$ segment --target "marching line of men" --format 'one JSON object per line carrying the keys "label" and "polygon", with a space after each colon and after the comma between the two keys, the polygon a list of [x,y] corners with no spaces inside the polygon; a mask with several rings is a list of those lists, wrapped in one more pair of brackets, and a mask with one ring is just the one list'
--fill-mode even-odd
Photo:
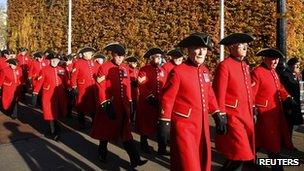
{"label": "marching line of men", "polygon": [[[129,156],[131,166],[136,167],[145,164],[148,160],[142,160],[136,147],[131,133],[133,122],[140,137],[140,151],[151,155],[151,148],[148,143],[148,138],[156,138],[158,143],[157,154],[162,155],[171,155],[171,170],[211,170],[211,144],[208,117],[210,113],[216,124],[216,133],[215,140],[216,150],[224,156],[227,160],[221,170],[241,170],[244,163],[255,160],[257,150],[261,148],[266,150],[270,158],[278,158],[282,147],[294,149],[291,139],[291,135],[288,123],[283,112],[288,111],[290,116],[299,106],[297,102],[283,87],[275,70],[280,58],[284,58],[283,54],[278,50],[271,48],[262,49],[255,56],[263,56],[263,62],[251,72],[249,66],[245,61],[249,43],[254,40],[250,35],[243,33],[233,33],[221,40],[220,44],[227,46],[230,54],[223,61],[218,64],[215,76],[212,81],[208,68],[204,64],[208,51],[213,47],[209,35],[202,33],[193,33],[179,42],[176,49],[170,51],[166,54],[161,48],[156,47],[149,49],[143,57],[148,61],[144,67],[136,68],[139,62],[137,57],[132,56],[125,59],[126,49],[118,43],[109,44],[103,49],[110,54],[111,58],[107,61],[105,56],[90,47],[86,47],[79,50],[78,55],[68,55],[63,57],[48,49],[44,54],[35,51],[32,58],[24,47],[17,56],[7,50],[2,51],[0,62],[0,87],[2,99],[2,108],[10,114],[12,118],[17,118],[17,103],[28,89],[32,94],[32,105],[35,106],[40,100],[43,113],[43,118],[49,125],[49,131],[46,135],[57,141],[60,134],[59,118],[71,115],[74,106],[77,112],[77,117],[80,129],[86,128],[85,115],[90,116],[92,120],[91,137],[99,140],[98,153],[98,159],[106,163],[108,151],[107,145],[109,141],[115,142],[122,141],[124,148]],[[172,58],[167,63],[163,64],[164,54]],[[276,165],[272,170],[283,170],[282,166]],[[168,141],[170,145],[170,153],[167,150]],[[187,52],[185,56],[181,51]]]}

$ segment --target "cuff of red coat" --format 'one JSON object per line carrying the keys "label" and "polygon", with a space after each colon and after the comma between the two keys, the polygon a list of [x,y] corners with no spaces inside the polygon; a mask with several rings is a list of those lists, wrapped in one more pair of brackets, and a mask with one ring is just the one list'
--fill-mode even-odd
{"label": "cuff of red coat", "polygon": [[107,102],[111,100],[109,99],[107,99],[103,101],[99,104],[102,105]]}
{"label": "cuff of red coat", "polygon": [[39,93],[34,91],[33,94],[38,95]]}

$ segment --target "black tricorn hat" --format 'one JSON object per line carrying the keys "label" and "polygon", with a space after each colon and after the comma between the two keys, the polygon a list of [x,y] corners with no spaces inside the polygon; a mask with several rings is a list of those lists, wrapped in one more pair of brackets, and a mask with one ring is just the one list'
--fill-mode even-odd
{"label": "black tricorn hat", "polygon": [[173,58],[178,58],[183,57],[183,54],[179,48],[175,48],[177,49],[169,50],[171,51],[167,52],[167,55],[171,56]]}
{"label": "black tricorn hat", "polygon": [[267,57],[276,58],[284,58],[284,56],[279,50],[272,48],[266,48],[264,49],[263,49],[257,52],[256,55],[257,56]]}
{"label": "black tricorn hat", "polygon": [[144,58],[149,59],[147,58],[151,58],[149,57],[156,54],[160,54],[164,55],[165,53],[163,50],[157,47],[153,48],[152,48],[147,51],[144,55]]}
{"label": "black tricorn hat", "polygon": [[45,58],[50,60],[51,59],[58,58],[56,53],[53,51],[49,51],[46,56],[47,57]]}
{"label": "black tricorn hat", "polygon": [[240,43],[248,43],[254,40],[254,39],[251,35],[244,33],[233,33],[223,38],[219,43],[219,44],[224,45],[230,45]]}
{"label": "black tricorn hat", "polygon": [[105,59],[106,58],[105,55],[101,54],[103,53],[97,52],[93,55],[93,58],[98,59],[96,58],[101,58]]}
{"label": "black tricorn hat", "polygon": [[7,59],[6,61],[8,64],[17,65],[18,64],[18,60],[14,58],[9,58],[11,59]]}
{"label": "black tricorn hat", "polygon": [[95,52],[95,49],[91,47],[86,47],[82,48],[79,52],[80,53],[93,52]]}
{"label": "black tricorn hat", "polygon": [[28,51],[28,49],[24,47],[21,47],[20,50],[20,52]]}
{"label": "black tricorn hat", "polygon": [[299,61],[300,60],[296,57],[292,57],[294,58],[290,58],[287,63],[287,65],[292,66],[298,63]]}
{"label": "black tricorn hat", "polygon": [[11,54],[10,50],[6,49],[4,50],[2,50],[1,53],[3,55],[10,55]]}
{"label": "black tricorn hat", "polygon": [[42,57],[42,53],[39,51],[35,52],[33,54],[34,59],[35,58],[41,58]]}
{"label": "black tricorn hat", "polygon": [[212,47],[212,43],[210,38],[207,34],[199,32],[198,32],[191,34],[187,37],[180,41],[177,45],[177,47],[188,48],[186,47],[195,46],[201,46],[210,48]]}
{"label": "black tricorn hat", "polygon": [[62,60],[66,61],[71,60],[74,58],[75,54],[69,54],[64,56],[63,56]]}
{"label": "black tricorn hat", "polygon": [[134,56],[129,56],[129,57],[125,59],[125,61],[130,62],[138,62],[138,58]]}
{"label": "black tricorn hat", "polygon": [[126,51],[124,47],[121,45],[117,43],[111,43],[109,44],[104,48],[106,51],[110,51],[115,53],[120,56],[121,56],[125,55]]}

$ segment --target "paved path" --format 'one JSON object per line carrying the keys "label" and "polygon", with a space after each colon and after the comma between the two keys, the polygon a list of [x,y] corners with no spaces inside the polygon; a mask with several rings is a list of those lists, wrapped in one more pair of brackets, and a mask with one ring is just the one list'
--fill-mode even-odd
{"label": "paved path", "polygon": [[[109,144],[109,150],[108,163],[100,163],[96,158],[96,153],[98,141],[88,137],[89,129],[83,132],[77,131],[77,125],[75,117],[68,119],[61,122],[63,128],[61,138],[59,142],[55,142],[44,137],[43,134],[46,126],[41,117],[41,110],[33,109],[21,103],[19,104],[19,115],[18,120],[13,120],[1,113],[0,116],[0,171],[47,170],[131,170],[128,163],[129,159],[125,151],[122,149],[121,144]],[[145,165],[135,169],[139,170],[158,170],[156,171],[169,170],[170,165],[168,157],[157,156],[155,152],[152,155],[148,156],[142,154],[142,158],[146,158],[150,161]],[[299,157],[304,162],[304,127],[300,127],[295,133],[293,137],[295,145],[300,151],[291,155]],[[212,143],[212,170],[218,170],[225,160],[219,154],[214,151],[214,143]],[[304,165],[297,167],[286,167],[286,169],[291,171],[304,170]],[[150,140],[149,143],[156,150],[157,145],[155,141]],[[139,141],[139,136],[133,132],[133,134],[137,144]],[[259,153],[257,157],[266,157],[264,153]],[[254,170],[250,167],[246,167],[242,170]],[[290,152],[284,152],[284,155],[290,156]],[[211,130],[212,138],[214,134],[213,126]],[[271,170],[268,168],[262,168],[258,170]],[[211,118],[211,125],[214,125]]]}

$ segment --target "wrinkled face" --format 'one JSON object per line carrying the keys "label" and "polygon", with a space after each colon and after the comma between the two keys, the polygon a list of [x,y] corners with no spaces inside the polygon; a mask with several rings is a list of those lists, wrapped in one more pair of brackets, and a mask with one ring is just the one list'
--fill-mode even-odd
{"label": "wrinkled face", "polygon": [[249,47],[247,43],[237,43],[239,44],[234,44],[230,46],[229,47],[231,55],[238,58],[242,58],[246,57],[248,48]]}
{"label": "wrinkled face", "polygon": [[12,69],[16,69],[17,66],[13,64],[9,64],[9,65]]}
{"label": "wrinkled face", "polygon": [[60,59],[56,58],[50,60],[50,65],[53,67],[57,67],[60,61]]}
{"label": "wrinkled face", "polygon": [[93,52],[91,51],[87,51],[89,52],[84,52],[83,54],[83,58],[86,60],[91,60],[93,56]]}
{"label": "wrinkled face", "polygon": [[188,56],[190,60],[196,64],[200,65],[204,63],[207,53],[208,50],[207,47],[197,46],[192,46],[194,47],[189,47],[188,50]]}
{"label": "wrinkled face", "polygon": [[119,65],[122,64],[123,61],[125,57],[124,56],[120,56],[117,54],[116,53],[112,53],[113,59],[115,64]]}
{"label": "wrinkled face", "polygon": [[274,69],[276,68],[279,62],[279,58],[273,57],[266,57],[265,59],[264,57],[264,62],[269,68]]}
{"label": "wrinkled face", "polygon": [[137,66],[137,62],[129,62],[129,64],[132,68],[136,68]]}
{"label": "wrinkled face", "polygon": [[181,57],[179,58],[173,59],[173,60],[175,64],[175,65],[179,65],[182,64],[183,60],[183,57]]}
{"label": "wrinkled face", "polygon": [[151,62],[153,64],[157,65],[157,66],[161,65],[162,59],[162,54],[155,54],[150,56]]}
{"label": "wrinkled face", "polygon": [[103,64],[104,63],[104,59],[102,58],[97,58],[96,61],[98,64]]}
{"label": "wrinkled face", "polygon": [[25,56],[23,55],[26,55],[27,51],[23,51],[22,50],[21,55]]}
{"label": "wrinkled face", "polygon": [[67,60],[69,61],[66,61],[67,66],[68,65],[72,64],[72,60]]}
{"label": "wrinkled face", "polygon": [[292,66],[292,71],[295,73],[300,73],[300,62],[296,63],[296,64]]}

